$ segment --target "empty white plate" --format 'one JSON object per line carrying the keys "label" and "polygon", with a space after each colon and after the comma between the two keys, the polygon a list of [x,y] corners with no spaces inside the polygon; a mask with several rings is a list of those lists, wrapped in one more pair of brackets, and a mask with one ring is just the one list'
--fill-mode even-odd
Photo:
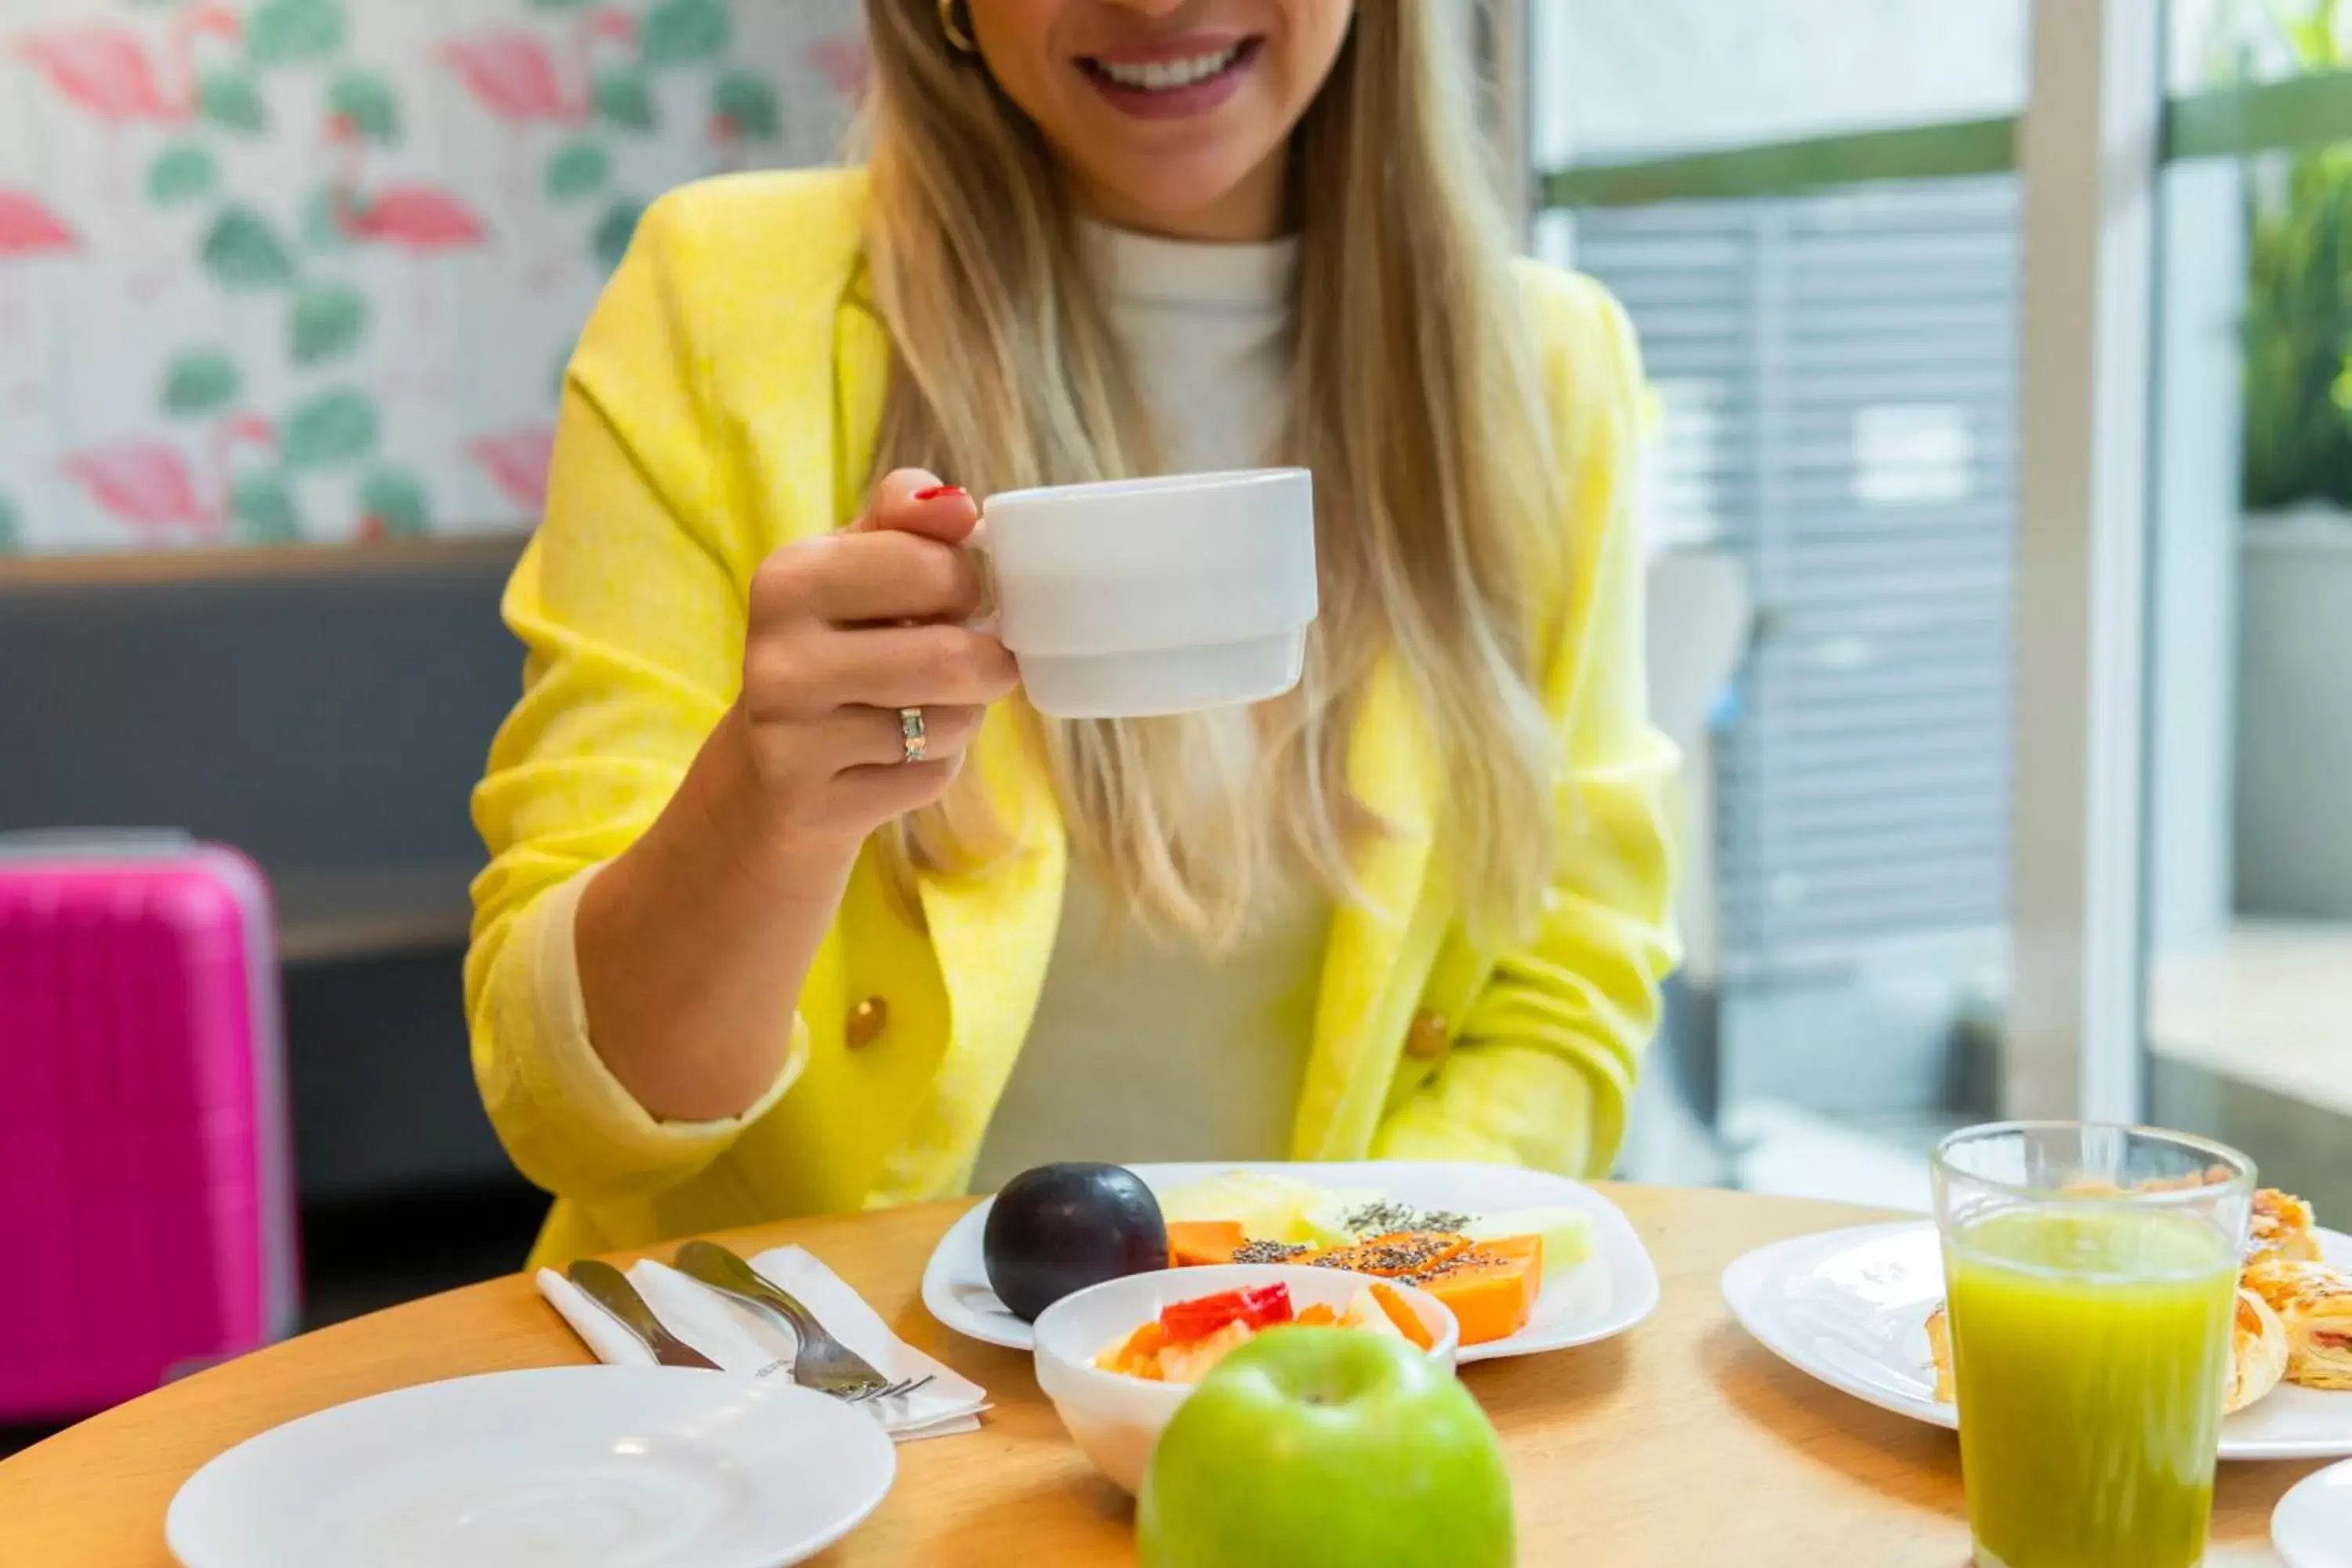
{"label": "empty white plate", "polygon": [[[1747,1331],[1783,1360],[1825,1383],[1883,1408],[1948,1428],[1958,1427],[1956,1408],[1933,1399],[1934,1373],[1924,1322],[1945,1291],[1940,1247],[1933,1223],[1915,1221],[1822,1233],[1768,1246],[1743,1256],[1727,1268],[1721,1283],[1727,1305]],[[2282,1385],[2252,1405],[2224,1419],[2219,1457],[2226,1460],[2294,1459],[2352,1455],[2352,1394]],[[2318,1232],[2327,1260],[2352,1267],[2352,1237]]]}
{"label": "empty white plate", "polygon": [[870,1415],[797,1386],[719,1373],[650,1368],[562,1367],[494,1373],[410,1387],[320,1411],[261,1434],[217,1457],[184,1483],[167,1513],[166,1542],[184,1568],[278,1568],[303,1563],[353,1568],[507,1568],[524,1563],[562,1563],[565,1568],[646,1568],[684,1563],[701,1568],[774,1568],[801,1562],[846,1534],[883,1500],[896,1474],[894,1445]]}
{"label": "empty white plate", "polygon": [[2352,1568],[2352,1463],[2342,1463],[2309,1477],[2289,1490],[2275,1510],[2272,1523],[2273,1542],[2290,1568]]}
{"label": "empty white plate", "polygon": [[[1233,1170],[1276,1174],[1333,1189],[1374,1189],[1419,1209],[1491,1215],[1528,1208],[1568,1207],[1590,1220],[1592,1248],[1588,1258],[1545,1286],[1526,1328],[1509,1338],[1462,1349],[1457,1359],[1465,1363],[1559,1350],[1609,1338],[1638,1324],[1657,1304],[1660,1284],[1653,1263],[1623,1213],[1593,1188],[1564,1177],[1523,1168],[1461,1163],[1142,1163],[1128,1167],[1157,1193]],[[981,1244],[991,1204],[985,1201],[960,1218],[937,1245],[926,1268],[921,1294],[927,1310],[949,1329],[985,1342],[1023,1350],[1034,1348],[1031,1326],[1006,1310],[988,1284]]]}

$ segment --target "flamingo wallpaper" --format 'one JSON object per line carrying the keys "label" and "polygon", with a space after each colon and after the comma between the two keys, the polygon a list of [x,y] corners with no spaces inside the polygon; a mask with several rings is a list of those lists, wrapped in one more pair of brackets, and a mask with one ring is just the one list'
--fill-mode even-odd
{"label": "flamingo wallpaper", "polygon": [[243,543],[340,542],[529,528],[542,497],[560,373],[577,331],[647,200],[672,184],[719,171],[835,157],[866,69],[856,0],[0,0],[0,553],[121,551]]}

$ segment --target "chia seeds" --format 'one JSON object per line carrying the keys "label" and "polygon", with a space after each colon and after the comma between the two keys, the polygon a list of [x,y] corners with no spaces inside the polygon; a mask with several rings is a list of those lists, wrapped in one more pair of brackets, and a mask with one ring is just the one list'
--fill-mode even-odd
{"label": "chia seeds", "polygon": [[1342,1221],[1343,1229],[1360,1237],[1370,1237],[1420,1228],[1418,1212],[1407,1205],[1383,1199],[1347,1213]]}
{"label": "chia seeds", "polygon": [[1342,1219],[1343,1227],[1359,1237],[1372,1238],[1399,1232],[1414,1231],[1462,1232],[1471,1222],[1471,1215],[1451,1211],[1420,1211],[1394,1200],[1383,1200],[1350,1211]]}
{"label": "chia seeds", "polygon": [[1310,1266],[1329,1268],[1383,1277],[1411,1277],[1434,1262],[1461,1249],[1459,1237],[1441,1235],[1401,1235],[1380,1237],[1309,1260]]}
{"label": "chia seeds", "polygon": [[1257,1239],[1244,1242],[1233,1255],[1233,1262],[1242,1264],[1285,1264],[1313,1249],[1307,1246],[1289,1244],[1269,1239]]}
{"label": "chia seeds", "polygon": [[1501,1256],[1478,1244],[1473,1245],[1444,1258],[1442,1267],[1403,1276],[1403,1282],[1416,1286],[1424,1286],[1445,1274],[1468,1268],[1489,1266],[1501,1261]]}

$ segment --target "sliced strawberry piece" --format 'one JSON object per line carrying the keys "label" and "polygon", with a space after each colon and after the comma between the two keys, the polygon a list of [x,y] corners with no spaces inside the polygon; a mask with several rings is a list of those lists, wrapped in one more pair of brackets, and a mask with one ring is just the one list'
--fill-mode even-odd
{"label": "sliced strawberry piece", "polygon": [[1256,1330],[1291,1321],[1295,1314],[1286,1285],[1274,1284],[1229,1291],[1162,1308],[1159,1321],[1170,1343],[1184,1343],[1204,1338],[1236,1321]]}

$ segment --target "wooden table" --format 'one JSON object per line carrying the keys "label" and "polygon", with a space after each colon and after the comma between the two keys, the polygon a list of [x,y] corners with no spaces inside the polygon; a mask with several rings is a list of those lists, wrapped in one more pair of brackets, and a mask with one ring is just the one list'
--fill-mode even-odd
{"label": "wooden table", "polygon": [[[1845,1563],[1881,1568],[1960,1568],[1969,1556],[1955,1442],[1950,1434],[1874,1409],[1782,1366],[1729,1320],[1717,1289],[1722,1268],[1746,1248],[1790,1235],[1887,1217],[1867,1211],[1720,1192],[1612,1188],[1657,1262],[1664,1285],[1661,1309],[1629,1336],[1582,1350],[1466,1367],[1464,1376],[1500,1429],[1514,1468],[1523,1561],[1631,1568]],[[0,1562],[78,1568],[169,1568],[160,1528],[170,1496],[196,1467],[233,1443],[303,1413],[369,1394],[463,1373],[586,1361],[572,1333],[519,1275],[436,1297],[319,1331],[191,1378],[70,1429],[0,1464]],[[1131,1510],[1068,1443],[1034,1386],[1026,1356],[959,1340],[928,1318],[917,1297],[922,1262],[961,1205],[935,1205],[861,1217],[788,1222],[740,1234],[742,1248],[799,1241],[844,1275],[908,1339],[987,1387],[997,1404],[981,1432],[903,1446],[898,1487],[876,1517],[822,1561],[830,1565],[997,1564],[1018,1558],[1028,1568],[1131,1562]],[[2278,1497],[2313,1464],[2223,1466],[2210,1568],[2272,1564],[2266,1522]]]}

